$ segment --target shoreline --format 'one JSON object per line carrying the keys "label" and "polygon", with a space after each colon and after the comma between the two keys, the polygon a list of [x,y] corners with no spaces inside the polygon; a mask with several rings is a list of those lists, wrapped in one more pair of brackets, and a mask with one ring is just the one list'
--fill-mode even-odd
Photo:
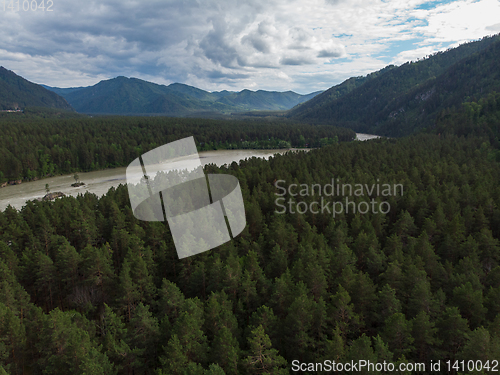
{"label": "shoreline", "polygon": [[[23,179],[6,181],[0,184],[0,189],[11,186],[15,186],[38,181],[46,180],[52,178],[62,177],[69,176],[73,177],[75,173],[81,174],[82,173],[86,173],[101,172],[110,170],[114,170],[120,168],[125,168],[129,166],[127,165],[123,166],[119,166],[109,167],[97,169],[86,171],[81,170],[68,173],[49,175],[42,177],[36,177],[30,180],[25,180]],[[230,151],[228,152],[239,151],[249,151],[256,152],[260,151],[265,152],[279,151],[275,153],[279,153],[284,150],[287,151],[306,151],[315,149],[317,148],[299,148],[294,147],[290,148],[262,149],[220,149],[204,151],[198,151],[199,159],[207,158],[207,156],[202,156],[203,154],[217,152]],[[183,161],[180,159],[184,159],[188,160],[186,155],[183,157],[179,158],[179,160],[171,160],[174,161]]]}
{"label": "shoreline", "polygon": [[[43,198],[47,193],[44,186],[48,184],[51,191],[61,192],[68,196],[76,197],[80,194],[91,193],[101,196],[107,193],[111,187],[115,187],[121,184],[126,184],[126,172],[127,166],[109,168],[87,172],[78,172],[80,179],[85,185],[77,187],[70,187],[74,180],[74,173],[70,174],[48,176],[39,180],[27,181],[18,185],[9,185],[4,188],[0,189],[0,211],[4,211],[9,204],[13,207],[19,210],[25,205],[27,201]],[[199,154],[202,166],[209,164],[214,164],[221,166],[225,164],[229,164],[253,157],[260,157],[267,158],[279,153],[285,153],[289,151],[298,151],[303,150],[308,151],[313,149],[303,149],[292,148],[288,149],[250,149],[220,150],[204,151]]]}

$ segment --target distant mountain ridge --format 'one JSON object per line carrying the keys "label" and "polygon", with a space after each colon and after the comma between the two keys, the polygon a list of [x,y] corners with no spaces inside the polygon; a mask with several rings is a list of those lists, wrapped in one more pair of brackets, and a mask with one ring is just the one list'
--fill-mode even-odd
{"label": "distant mountain ridge", "polygon": [[48,90],[40,85],[31,82],[3,67],[0,67],[0,110],[4,110],[23,109],[27,107],[45,107],[73,111],[73,109],[64,98],[51,91]]}
{"label": "distant mountain ridge", "polygon": [[407,135],[424,128],[435,126],[435,120],[438,113],[447,108],[460,105],[465,101],[481,98],[493,91],[500,91],[500,34],[474,42],[470,42],[444,52],[440,52],[417,62],[408,62],[398,67],[390,66],[364,77],[352,78],[323,92],[312,99],[288,111],[287,116],[293,120],[313,123],[338,125],[360,132],[391,136],[400,136]]}
{"label": "distant mountain ridge", "polygon": [[100,81],[95,86],[75,88],[60,88],[45,86],[44,87],[62,96],[80,113],[99,114],[122,114],[127,115],[158,114],[172,116],[181,116],[212,113],[229,114],[239,112],[262,110],[278,111],[287,110],[316,96],[319,92],[303,95],[291,91],[283,92],[275,92],[260,90],[256,91],[244,90],[237,92],[224,91],[216,92],[208,92],[195,87],[179,83],[174,83],[167,86],[157,84],[139,79],[120,76],[112,79]]}

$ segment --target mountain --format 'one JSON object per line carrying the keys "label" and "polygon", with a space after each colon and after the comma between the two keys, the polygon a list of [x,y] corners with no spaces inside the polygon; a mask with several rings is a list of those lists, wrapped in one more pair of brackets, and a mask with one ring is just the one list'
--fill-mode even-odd
{"label": "mountain", "polygon": [[65,88],[61,88],[53,87],[42,84],[39,86],[41,86],[45,88],[50,91],[54,92],[60,96],[64,96],[63,97],[67,94],[87,87],[77,87]]}
{"label": "mountain", "polygon": [[124,114],[128,115],[149,114],[159,114],[171,116],[205,115],[211,113],[231,114],[229,113],[261,110],[287,110],[321,93],[317,92],[306,95],[301,95],[291,91],[285,92],[254,91],[246,90],[239,92],[221,91],[212,93],[185,84],[175,83],[168,85],[160,85],[135,78],[120,77],[102,81],[93,86],[73,88],[60,88],[44,86],[48,89],[60,94],[79,112],[97,114]]}
{"label": "mountain", "polygon": [[40,85],[30,82],[11,71],[0,66],[0,109],[5,110],[29,107],[44,107],[61,109],[66,110],[73,110],[66,100],[62,97],[53,92],[48,90]]}
{"label": "mountain", "polygon": [[207,106],[202,104],[199,100],[180,91],[170,90],[165,85],[159,85],[138,79],[134,78],[127,78],[121,76],[113,79],[102,81],[93,86],[83,88],[70,91],[60,91],[63,96],[71,103],[78,112],[85,113],[120,114],[161,114],[166,113],[176,115],[183,115],[187,113],[201,109],[207,111]]}
{"label": "mountain", "polygon": [[188,96],[201,100],[215,101],[219,97],[214,96],[209,92],[202,90],[198,88],[183,84],[179,83],[174,83],[167,86],[170,91]]}
{"label": "mountain", "polygon": [[286,115],[294,120],[315,123],[328,123],[347,127],[359,132],[364,132],[390,136],[401,136],[410,134],[422,128],[434,126],[437,114],[446,108],[460,105],[471,98],[482,97],[493,91],[500,91],[500,36],[496,35],[475,42],[467,43],[445,52],[440,52],[418,62],[409,62],[399,67],[389,66],[366,77],[353,78],[324,92],[313,99],[289,111]]}
{"label": "mountain", "polygon": [[316,92],[306,95],[301,95],[291,91],[283,92],[272,92],[260,90],[257,91],[243,90],[242,91],[230,94],[218,99],[219,102],[246,110],[254,109],[257,110],[269,110],[273,111],[278,110],[284,110],[289,109],[318,95],[321,92]]}

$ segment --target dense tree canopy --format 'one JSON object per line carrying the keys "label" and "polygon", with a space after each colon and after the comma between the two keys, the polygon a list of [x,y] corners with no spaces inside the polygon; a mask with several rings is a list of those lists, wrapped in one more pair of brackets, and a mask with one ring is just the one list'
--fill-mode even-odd
{"label": "dense tree canopy", "polygon": [[[486,138],[440,134],[421,134],[400,140],[389,139],[335,144],[305,153],[288,153],[266,161],[254,158],[222,168],[210,165],[205,168],[208,173],[230,173],[241,183],[248,226],[235,240],[202,254],[179,260],[166,222],[140,222],[132,215],[126,186],[112,188],[102,199],[91,194],[62,198],[52,202],[28,202],[20,212],[10,207],[0,214],[0,373],[83,374],[282,374],[291,372],[292,361],[317,362],[327,359],[342,362],[361,359],[377,362],[423,362],[451,360],[498,360],[500,356],[500,186],[500,163],[490,156],[494,150]],[[404,194],[375,198],[391,204],[389,213],[333,213],[276,214],[277,180],[284,180],[288,184],[329,184],[333,178],[352,184],[403,184]],[[100,144],[101,135],[125,127],[123,152],[128,158],[130,147],[153,147],[157,133],[139,132],[140,125],[112,125],[112,120],[71,124],[86,145]],[[40,146],[56,135],[41,122],[39,136],[33,137]],[[317,201],[321,196],[293,196],[287,191],[284,197],[296,203]],[[13,146],[23,132],[10,127],[7,143]],[[67,137],[66,142],[55,142],[51,149],[81,147]],[[161,140],[183,137],[184,133],[175,131]],[[351,197],[357,203],[368,200],[368,196]],[[244,133],[234,129],[235,141]],[[221,125],[221,134],[233,134]]]}

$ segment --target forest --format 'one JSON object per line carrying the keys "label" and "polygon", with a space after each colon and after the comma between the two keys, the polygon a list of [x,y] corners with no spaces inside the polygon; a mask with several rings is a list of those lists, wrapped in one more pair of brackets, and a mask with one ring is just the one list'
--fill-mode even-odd
{"label": "forest", "polygon": [[53,175],[125,166],[141,154],[161,145],[186,137],[194,135],[199,152],[218,149],[269,149],[299,147],[315,148],[341,141],[352,141],[355,137],[354,131],[337,127],[287,123],[283,122],[255,121],[215,120],[192,118],[106,116],[91,118],[69,114],[62,118],[57,118],[55,112],[44,113],[32,112],[28,109],[27,114],[6,114],[0,120],[0,183],[15,180],[23,180],[28,181]]}
{"label": "forest", "polygon": [[[292,362],[357,361],[415,363],[480,360],[490,368],[480,372],[441,367],[441,373],[494,373],[494,362],[500,360],[500,165],[498,157],[498,108],[487,103],[499,102],[496,95],[487,100],[466,104],[454,111],[443,111],[434,130],[404,138],[334,143],[312,151],[277,155],[268,161],[253,158],[223,167],[205,166],[205,173],[227,173],[239,178],[245,204],[247,226],[240,236],[218,248],[179,261],[167,223],[138,221],[132,213],[126,186],[111,189],[101,199],[90,193],[48,202],[29,202],[19,211],[9,207],[0,216],[0,374],[292,374]],[[88,155],[108,155],[98,147],[120,138],[122,154],[113,163],[124,163],[157,143],[183,137],[188,126],[172,124],[164,134],[161,119],[119,119],[123,124],[111,119],[40,122],[38,136],[26,137],[35,124],[4,125],[2,147],[20,158],[32,157],[35,164],[38,151],[60,150],[62,156],[76,148],[79,163],[69,167],[87,170],[93,161],[83,153],[89,147]],[[404,185],[404,194],[383,197],[391,207],[387,214],[352,213],[333,216],[327,213],[276,214],[277,180],[306,185],[330,183],[333,177],[348,183],[373,184],[378,182]],[[243,129],[222,126],[204,128],[205,120],[199,121],[200,141],[237,142],[242,139],[283,139],[296,146],[301,134],[311,146],[315,139],[351,136],[342,130],[332,133],[320,127],[311,134],[299,127],[266,127],[265,137],[259,138],[259,124]],[[307,202],[318,197],[286,195],[287,199]],[[371,198],[353,196],[356,203]],[[62,132],[59,140],[50,126]]]}
{"label": "forest", "polygon": [[500,149],[500,93],[494,92],[476,101],[466,101],[457,109],[453,107],[445,109],[437,116],[435,126],[431,128],[433,133],[438,134],[444,133],[453,134],[460,136],[475,136],[484,138],[496,149]]}

